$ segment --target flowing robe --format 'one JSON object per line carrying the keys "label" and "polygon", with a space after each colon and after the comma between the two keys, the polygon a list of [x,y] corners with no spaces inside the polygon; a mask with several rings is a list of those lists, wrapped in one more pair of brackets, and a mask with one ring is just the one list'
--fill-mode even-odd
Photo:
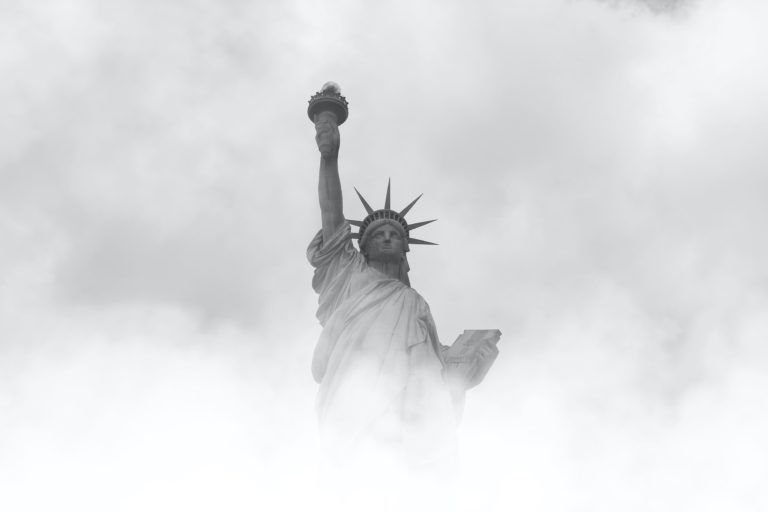
{"label": "flowing robe", "polygon": [[430,461],[451,450],[456,423],[450,392],[443,378],[444,364],[434,322],[426,301],[414,290],[399,280],[390,278],[367,264],[365,257],[352,246],[350,226],[346,221],[329,240],[323,240],[322,231],[318,232],[308,247],[307,256],[314,269],[313,288],[319,295],[318,317],[323,329],[314,353],[311,373],[320,385],[316,404],[321,426],[341,450],[353,450],[365,442],[401,451],[411,460],[418,462]]}

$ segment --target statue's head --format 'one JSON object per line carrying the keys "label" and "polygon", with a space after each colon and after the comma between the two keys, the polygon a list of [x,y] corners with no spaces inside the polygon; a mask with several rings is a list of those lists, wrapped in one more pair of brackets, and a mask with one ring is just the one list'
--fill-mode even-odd
{"label": "statue's head", "polygon": [[407,233],[399,222],[389,219],[381,219],[375,221],[368,226],[363,235],[360,241],[360,245],[361,251],[368,261],[372,260],[392,263],[396,263],[402,261],[406,252],[409,250]]}
{"label": "statue's head", "polygon": [[363,221],[348,221],[359,228],[359,232],[351,236],[358,239],[360,251],[368,261],[383,261],[401,264],[401,280],[408,284],[407,273],[409,269],[406,255],[411,244],[419,244],[436,245],[430,242],[414,238],[409,234],[412,230],[433,222],[433,220],[414,223],[409,224],[404,218],[421,196],[417,197],[401,211],[390,210],[390,185],[388,184],[384,208],[379,210],[374,210],[356,189],[357,194],[368,214]]}

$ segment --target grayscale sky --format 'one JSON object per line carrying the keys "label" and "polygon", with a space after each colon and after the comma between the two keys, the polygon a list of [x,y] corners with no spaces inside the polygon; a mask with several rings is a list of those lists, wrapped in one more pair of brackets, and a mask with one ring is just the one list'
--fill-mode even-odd
{"label": "grayscale sky", "polygon": [[350,118],[343,126],[340,164],[347,217],[363,218],[353,185],[378,207],[391,177],[394,208],[424,193],[408,220],[440,219],[416,235],[441,245],[411,248],[411,283],[429,302],[443,343],[449,343],[465,328],[499,328],[503,333],[498,360],[483,384],[469,393],[460,443],[473,506],[486,510],[559,511],[754,511],[768,509],[768,413],[763,405],[768,387],[768,154],[763,144],[768,125],[768,3],[756,0],[626,1],[568,0],[332,2],[67,0],[26,2],[0,1],[0,283],[0,488],[0,510],[246,510],[279,500],[300,506],[312,487],[315,430],[310,359],[319,331],[305,248],[320,225],[317,192],[318,154],[305,102],[327,80],[337,81],[350,102]]}

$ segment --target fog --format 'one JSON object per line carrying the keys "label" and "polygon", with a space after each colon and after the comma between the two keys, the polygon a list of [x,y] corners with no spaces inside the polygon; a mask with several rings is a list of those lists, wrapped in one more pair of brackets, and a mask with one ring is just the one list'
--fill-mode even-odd
{"label": "fog", "polygon": [[340,170],[348,218],[364,218],[353,185],[377,208],[391,178],[393,208],[401,208],[423,192],[408,221],[439,218],[416,235],[441,245],[412,247],[410,283],[427,299],[445,345],[465,329],[501,329],[500,354],[484,383],[469,392],[460,435],[462,466],[454,504],[458,510],[586,511],[766,510],[768,416],[761,404],[768,385],[768,243],[765,238],[768,155],[761,144],[768,126],[766,6],[756,0],[634,1],[561,0],[463,3],[459,2],[153,2],[0,2],[0,100],[5,107],[0,129],[0,509],[11,511],[68,510],[334,510],[342,506],[319,485],[311,354],[320,331],[305,248],[320,226],[317,192],[318,154],[305,102],[327,79],[338,82],[350,103],[350,118],[341,128]]}

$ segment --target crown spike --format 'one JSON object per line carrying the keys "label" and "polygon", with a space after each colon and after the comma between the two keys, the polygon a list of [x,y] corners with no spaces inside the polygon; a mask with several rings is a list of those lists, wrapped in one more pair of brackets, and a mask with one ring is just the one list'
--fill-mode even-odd
{"label": "crown spike", "polygon": [[386,195],[384,209],[389,210],[390,208],[390,192],[391,178],[388,178],[388,183]]}
{"label": "crown spike", "polygon": [[358,227],[362,227],[363,225],[363,223],[364,222],[355,220],[347,219],[347,222],[352,225]]}
{"label": "crown spike", "polygon": [[425,245],[438,245],[438,244],[422,240],[409,237],[408,238],[408,243],[410,244]]}
{"label": "crown spike", "polygon": [[420,194],[420,195],[401,211],[399,212],[400,216],[405,216],[415,204],[422,196],[424,194]]}
{"label": "crown spike", "polygon": [[369,215],[374,213],[374,211],[371,207],[356,188],[353,187],[362,203],[364,207]]}
{"label": "crown spike", "polygon": [[438,219],[434,219],[432,220],[424,221],[411,224],[408,225],[408,227],[409,231],[415,229],[433,222],[437,220]]}

